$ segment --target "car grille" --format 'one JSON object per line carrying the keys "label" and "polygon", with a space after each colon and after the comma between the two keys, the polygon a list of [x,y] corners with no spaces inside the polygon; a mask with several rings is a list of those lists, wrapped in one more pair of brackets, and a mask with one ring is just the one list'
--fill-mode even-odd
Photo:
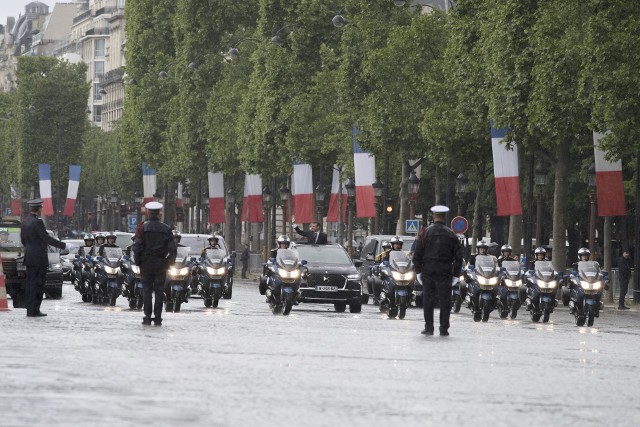
{"label": "car grille", "polygon": [[16,261],[11,259],[8,260],[4,259],[2,261],[2,265],[4,273],[7,278],[26,277],[26,268],[22,262],[16,263]]}
{"label": "car grille", "polygon": [[344,287],[346,280],[343,275],[329,274],[325,275],[319,274],[311,274],[309,277],[307,282],[309,287],[326,286],[335,286],[340,289]]}

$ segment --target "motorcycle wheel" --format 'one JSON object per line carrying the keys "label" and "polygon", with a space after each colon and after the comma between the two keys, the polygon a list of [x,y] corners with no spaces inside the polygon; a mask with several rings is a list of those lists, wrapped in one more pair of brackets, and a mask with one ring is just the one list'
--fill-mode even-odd
{"label": "motorcycle wheel", "polygon": [[137,301],[137,308],[140,309],[142,308],[144,302],[142,293],[141,292],[138,296]]}
{"label": "motorcycle wheel", "polygon": [[515,304],[513,304],[511,308],[510,317],[512,320],[517,318],[518,306]]}
{"label": "motorcycle wheel", "polygon": [[549,321],[550,315],[550,311],[549,309],[545,307],[543,311],[542,321],[543,323],[547,323]]}
{"label": "motorcycle wheel", "polygon": [[135,299],[131,299],[130,301],[129,299],[129,308],[133,310],[134,309],[136,309],[136,301]]}
{"label": "motorcycle wheel", "polygon": [[458,313],[460,311],[462,303],[462,298],[460,297],[456,297],[453,304],[452,305],[453,311],[454,313]]}
{"label": "motorcycle wheel", "polygon": [[99,304],[100,302],[100,298],[98,294],[93,294],[92,297],[92,303],[95,304]]}
{"label": "motorcycle wheel", "polygon": [[118,294],[117,293],[117,289],[113,289],[111,292],[110,299],[109,304],[110,302],[110,306],[115,306]]}
{"label": "motorcycle wheel", "polygon": [[335,302],[334,304],[334,308],[336,312],[340,313],[345,312],[347,306],[346,302]]}
{"label": "motorcycle wheel", "polygon": [[379,306],[379,310],[382,314],[383,313],[388,311],[388,304],[384,303],[386,302],[379,301],[374,305],[378,305]]}
{"label": "motorcycle wheel", "polygon": [[212,302],[212,306],[213,308],[217,308],[219,303],[219,298],[214,297]]}
{"label": "motorcycle wheel", "polygon": [[565,286],[566,287],[562,287],[561,296],[562,302],[564,306],[568,306],[570,301],[570,293],[571,293],[569,288]]}
{"label": "motorcycle wheel", "polygon": [[530,312],[530,316],[532,321],[535,322],[539,322],[541,315],[541,314],[536,312],[535,309],[532,309]]}
{"label": "motorcycle wheel", "polygon": [[204,301],[204,306],[208,308],[212,306],[212,299],[210,298],[205,298]]}
{"label": "motorcycle wheel", "polygon": [[174,301],[174,311],[175,313],[180,312],[182,301],[180,298],[176,298]]}
{"label": "motorcycle wheel", "polygon": [[404,319],[406,314],[406,304],[404,303],[400,303],[399,307],[398,316],[399,319]]}
{"label": "motorcycle wheel", "polygon": [[222,299],[231,299],[232,297],[233,283],[232,279],[228,285],[228,286],[227,290],[225,290],[222,297],[224,298]]}
{"label": "motorcycle wheel", "polygon": [[490,319],[489,318],[491,310],[489,305],[487,304],[485,304],[482,309],[482,322],[486,322]]}
{"label": "motorcycle wheel", "polygon": [[283,307],[281,304],[272,304],[272,313],[275,315],[282,313]]}
{"label": "motorcycle wheel", "polygon": [[82,296],[82,302],[88,302],[88,295],[86,294],[81,294]]}
{"label": "motorcycle wheel", "polygon": [[394,318],[398,316],[398,308],[396,307],[390,307],[388,313],[388,318]]}
{"label": "motorcycle wheel", "polygon": [[480,322],[482,317],[482,312],[478,311],[477,311],[473,313],[473,318],[474,322]]}
{"label": "motorcycle wheel", "polygon": [[282,313],[284,316],[288,316],[290,314],[293,304],[294,295],[292,294],[287,294],[283,305],[282,308]]}
{"label": "motorcycle wheel", "polygon": [[587,321],[587,326],[592,327],[594,322],[595,314],[595,309],[593,306],[589,306],[587,312],[587,316],[586,323]]}
{"label": "motorcycle wheel", "polygon": [[174,305],[173,300],[167,300],[165,303],[165,311],[168,312],[173,312],[174,310]]}

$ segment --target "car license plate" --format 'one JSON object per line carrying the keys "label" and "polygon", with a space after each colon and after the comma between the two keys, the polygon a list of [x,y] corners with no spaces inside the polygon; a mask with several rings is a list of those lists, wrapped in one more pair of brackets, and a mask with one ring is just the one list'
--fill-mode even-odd
{"label": "car license plate", "polygon": [[318,291],[327,291],[331,292],[336,291],[339,289],[335,286],[317,286],[316,289]]}

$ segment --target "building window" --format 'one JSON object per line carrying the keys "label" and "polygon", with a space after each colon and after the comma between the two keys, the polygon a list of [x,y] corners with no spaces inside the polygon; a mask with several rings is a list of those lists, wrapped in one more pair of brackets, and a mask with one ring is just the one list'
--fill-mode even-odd
{"label": "building window", "polygon": [[100,93],[100,92],[102,89],[99,83],[94,83],[93,88],[93,98],[95,101],[99,101],[102,100],[102,96]]}
{"label": "building window", "polygon": [[94,64],[94,78],[99,80],[103,78],[104,76],[104,62],[102,61],[96,61]]}
{"label": "building window", "polygon": [[103,39],[96,39],[94,42],[95,51],[94,52],[95,57],[104,57],[105,55],[105,40]]}
{"label": "building window", "polygon": [[126,1],[124,0],[117,0],[117,8],[120,9],[124,9],[125,7],[125,5]]}
{"label": "building window", "polygon": [[102,116],[102,106],[100,105],[94,105],[93,108],[93,122],[94,122],[98,123],[101,122]]}

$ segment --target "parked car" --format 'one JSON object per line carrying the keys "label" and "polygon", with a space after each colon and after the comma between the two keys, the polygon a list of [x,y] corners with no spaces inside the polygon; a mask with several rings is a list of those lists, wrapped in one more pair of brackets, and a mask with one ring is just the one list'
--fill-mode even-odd
{"label": "parked car", "polygon": [[[62,299],[63,269],[62,255],[69,255],[69,249],[63,249],[61,250],[49,245],[47,247],[49,264],[47,268],[45,287],[45,294],[47,298],[56,299]],[[47,233],[52,237],[57,239],[56,235],[52,230],[47,230]]]}
{"label": "parked car", "polygon": [[[363,303],[368,303],[369,297],[373,298],[373,279],[371,276],[371,268],[375,263],[375,256],[382,252],[381,246],[384,241],[389,242],[395,235],[369,235],[366,239],[360,254],[360,264],[359,271],[361,275],[363,283]],[[415,236],[399,236],[403,241],[403,251],[411,251],[415,240]],[[413,290],[419,304],[421,303],[422,285],[416,282]]]}
{"label": "parked car", "polygon": [[62,269],[63,277],[63,281],[72,281],[73,269],[73,262],[78,251],[80,247],[84,246],[84,240],[80,239],[64,239],[63,242],[67,244],[67,247],[69,251],[69,254],[61,256]]}
{"label": "parked car", "polygon": [[359,260],[353,262],[344,248],[337,244],[317,245],[299,244],[294,247],[299,252],[299,259],[306,262],[306,270],[299,288],[300,293],[299,302],[320,303],[332,303],[337,312],[344,312],[348,304],[351,313],[360,313],[362,304],[362,285],[361,276],[357,268],[360,264]]}

